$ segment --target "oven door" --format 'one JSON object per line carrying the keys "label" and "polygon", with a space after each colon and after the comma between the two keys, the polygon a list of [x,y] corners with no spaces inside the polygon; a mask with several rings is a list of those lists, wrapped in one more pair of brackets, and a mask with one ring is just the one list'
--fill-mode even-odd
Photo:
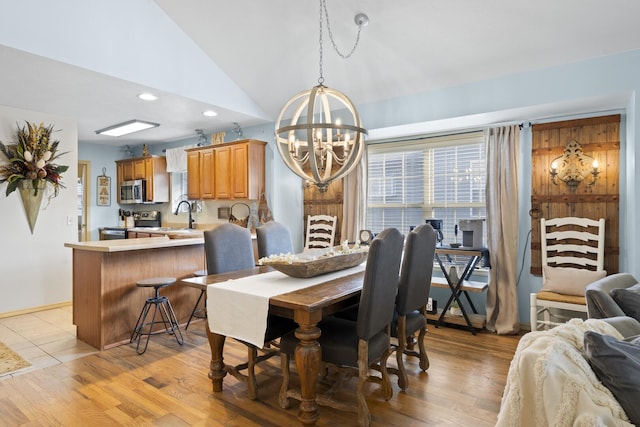
{"label": "oven door", "polygon": [[106,228],[101,230],[100,231],[100,240],[110,240],[125,239],[126,237],[126,230],[124,229],[110,229]]}

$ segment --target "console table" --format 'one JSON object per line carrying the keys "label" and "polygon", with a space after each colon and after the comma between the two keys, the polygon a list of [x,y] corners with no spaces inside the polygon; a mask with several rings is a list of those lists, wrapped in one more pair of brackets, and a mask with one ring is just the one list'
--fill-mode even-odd
{"label": "console table", "polygon": [[[435,257],[443,273],[444,278],[432,278],[432,287],[446,288],[450,288],[451,294],[445,305],[434,314],[427,314],[427,319],[435,321],[436,328],[445,323],[456,324],[466,326],[472,334],[476,335],[476,329],[482,329],[485,325],[485,316],[478,313],[467,292],[473,292],[480,293],[485,291],[488,287],[488,283],[473,281],[469,280],[474,269],[483,257],[488,255],[487,249],[441,248],[436,248]],[[451,277],[450,272],[442,259],[443,255],[448,261],[453,257],[462,256],[468,258],[463,267],[463,272],[455,277]],[[457,302],[463,316],[454,316],[447,313],[454,301]],[[460,297],[463,294],[472,313],[468,313]]]}

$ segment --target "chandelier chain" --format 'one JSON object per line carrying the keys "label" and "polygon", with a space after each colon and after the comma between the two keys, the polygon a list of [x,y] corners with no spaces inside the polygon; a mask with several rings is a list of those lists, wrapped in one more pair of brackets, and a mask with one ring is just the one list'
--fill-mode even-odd
{"label": "chandelier chain", "polygon": [[318,83],[322,86],[324,82],[323,71],[323,6],[324,0],[321,0],[319,10],[319,74]]}
{"label": "chandelier chain", "polygon": [[334,39],[331,28],[329,16],[326,4],[326,0],[320,0],[320,11],[319,13],[320,17],[319,22],[320,26],[319,31],[319,48],[320,54],[319,65],[320,75],[318,81],[318,83],[322,85],[324,81],[323,72],[323,12],[326,19],[328,34],[334,49],[338,55],[344,59],[350,58],[358,46],[363,23],[358,23],[358,29],[355,42],[349,53],[343,54],[338,47]]}

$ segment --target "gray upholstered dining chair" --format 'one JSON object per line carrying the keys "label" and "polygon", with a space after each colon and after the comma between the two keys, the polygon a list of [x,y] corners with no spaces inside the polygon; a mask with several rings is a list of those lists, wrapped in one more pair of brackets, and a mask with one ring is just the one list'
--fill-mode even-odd
{"label": "gray upholstered dining chair", "polygon": [[290,229],[285,225],[275,221],[270,221],[263,225],[256,228],[256,232],[258,252],[258,258],[263,258],[273,255],[290,253],[294,252],[292,239]]}
{"label": "gray upholstered dining chair", "polygon": [[[342,401],[337,401],[328,396],[321,396],[317,402],[342,410],[357,410],[360,425],[369,426],[371,417],[364,395],[364,386],[367,381],[381,384],[382,392],[385,399],[390,399],[393,393],[386,366],[387,359],[391,353],[390,338],[390,325],[393,319],[403,241],[402,236],[398,229],[385,229],[372,242],[369,250],[356,322],[336,317],[329,317],[318,324],[321,334],[319,340],[323,362],[356,372],[358,380],[355,405]],[[297,393],[289,389],[289,361],[295,350],[298,341],[294,333],[290,332],[284,335],[280,340],[283,377],[279,400],[280,406],[284,408],[288,407],[289,397],[297,397]],[[370,368],[373,364],[380,370],[381,376],[370,375]]]}
{"label": "gray upholstered dining chair", "polygon": [[[420,367],[424,372],[429,368],[429,362],[425,348],[424,339],[426,332],[426,307],[430,291],[437,237],[436,232],[429,224],[423,224],[416,228],[408,234],[405,245],[396,301],[396,310],[391,328],[391,336],[397,338],[398,343],[396,348],[397,370],[389,368],[390,372],[397,373],[399,387],[404,391],[408,386],[408,379],[405,368],[403,355],[418,357]],[[408,348],[408,342],[413,339],[418,332],[417,341],[419,352]]]}
{"label": "gray upholstered dining chair", "polygon": [[[204,233],[206,262],[208,274],[217,274],[246,269],[255,267],[252,241],[249,229],[230,223],[226,223]],[[248,361],[234,366],[226,366],[227,372],[248,386],[248,394],[250,399],[257,399],[257,382],[255,374],[255,368],[256,364],[278,354],[277,349],[266,346],[260,349],[253,345],[243,341],[239,341],[248,346]],[[265,345],[280,337],[287,332],[295,329],[297,325],[293,320],[269,314],[265,336]],[[247,374],[241,373],[246,369]]]}

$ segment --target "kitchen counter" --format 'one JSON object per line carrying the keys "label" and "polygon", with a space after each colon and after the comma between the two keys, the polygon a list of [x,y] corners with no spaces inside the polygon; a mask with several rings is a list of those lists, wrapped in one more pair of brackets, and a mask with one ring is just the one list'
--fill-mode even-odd
{"label": "kitchen counter", "polygon": [[131,232],[138,233],[147,233],[153,236],[166,236],[172,239],[199,238],[203,238],[204,230],[200,229],[177,228],[169,227],[135,227],[127,229],[130,234]]}
{"label": "kitchen counter", "polygon": [[[103,351],[114,346],[128,344],[134,326],[146,299],[152,295],[153,290],[136,287],[136,283],[141,280],[156,277],[174,277],[178,280],[193,276],[196,271],[205,269],[204,238],[180,239],[171,239],[166,236],[146,238],[96,241],[64,244],[73,251],[73,322],[77,328],[77,338]],[[161,290],[161,294],[169,298],[179,323],[185,325],[199,295],[195,290],[177,283]]]}
{"label": "kitchen counter", "polygon": [[168,236],[150,237],[132,239],[110,240],[93,241],[69,243],[65,243],[65,247],[86,251],[109,252],[116,252],[140,250],[160,248],[196,245],[203,245],[205,242],[201,231],[198,236],[196,233],[189,233],[193,234],[193,238],[185,239],[172,239]]}

